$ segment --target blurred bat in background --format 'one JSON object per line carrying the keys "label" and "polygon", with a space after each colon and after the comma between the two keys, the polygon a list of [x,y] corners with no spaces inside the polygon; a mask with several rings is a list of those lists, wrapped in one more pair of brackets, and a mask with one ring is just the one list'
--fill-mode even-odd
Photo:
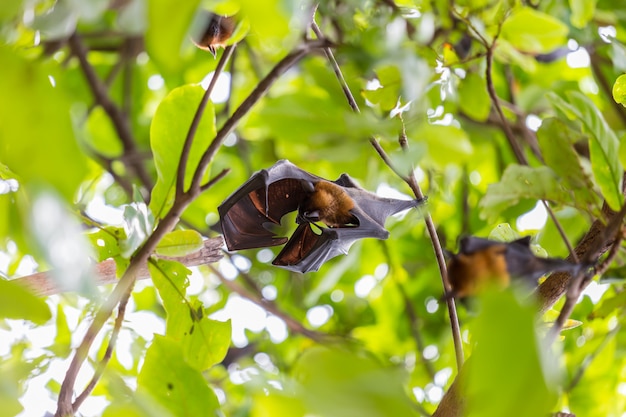
{"label": "blurred bat in background", "polygon": [[[349,248],[358,239],[370,237],[386,239],[390,233],[383,227],[387,217],[403,210],[418,206],[424,200],[400,200],[380,197],[359,187],[348,175],[344,174],[335,181],[329,181],[306,172],[286,160],[281,160],[271,167],[257,172],[219,206],[220,222],[225,241],[229,250],[266,247],[286,244],[272,263],[283,268],[299,272],[317,271],[324,262],[341,254],[347,254]],[[279,224],[284,214],[297,211],[296,222],[298,226],[290,238],[275,236],[269,228]]]}
{"label": "blurred bat in background", "polygon": [[223,16],[212,13],[208,13],[206,17],[206,23],[198,34],[200,36],[192,36],[192,40],[197,47],[210,52],[215,58],[216,54],[217,48],[226,46],[227,40],[231,37],[236,26],[236,22],[233,16]]}
{"label": "blurred bat in background", "polygon": [[501,242],[475,237],[466,237],[460,240],[460,250],[458,254],[452,255],[448,262],[448,275],[453,291],[446,297],[456,297],[460,299],[477,294],[485,287],[492,285],[502,288],[508,287],[512,280],[519,279],[536,287],[538,278],[546,274],[559,271],[563,271],[576,274],[585,266],[581,264],[575,264],[562,259],[552,258],[543,258],[535,256],[530,248],[530,237],[529,236],[510,242]]}

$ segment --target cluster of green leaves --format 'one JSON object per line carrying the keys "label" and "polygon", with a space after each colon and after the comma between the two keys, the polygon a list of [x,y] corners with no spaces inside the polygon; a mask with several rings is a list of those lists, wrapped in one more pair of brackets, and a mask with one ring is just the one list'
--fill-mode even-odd
{"label": "cluster of green leaves", "polygon": [[[177,257],[197,250],[217,220],[217,206],[255,171],[285,158],[306,170],[332,180],[345,171],[373,191],[382,183],[408,194],[410,189],[380,160],[367,141],[377,137],[399,171],[415,169],[429,202],[427,206],[445,246],[453,251],[458,235],[517,237],[516,220],[542,199],[548,201],[571,242],[576,242],[601,215],[603,202],[615,210],[621,207],[626,148],[622,134],[626,128],[626,8],[607,0],[554,0],[538,3],[510,0],[423,1],[419,0],[378,1],[343,0],[319,3],[315,19],[331,42],[345,79],[362,112],[353,113],[324,54],[311,54],[274,83],[268,95],[252,108],[210,166],[204,180],[228,167],[231,173],[192,203],[182,215],[182,225],[159,242],[157,254]],[[231,42],[240,42],[228,70],[232,84],[227,102],[208,102],[189,154],[185,187],[216,131],[277,61],[312,34],[305,28],[312,9],[296,1],[72,1],[52,1],[0,4],[0,35],[8,46],[0,47],[0,214],[0,272],[8,278],[23,274],[33,258],[41,269],[73,272],[56,274],[58,284],[78,293],[43,300],[9,280],[0,280],[0,317],[9,341],[0,353],[0,409],[12,416],[24,408],[19,401],[30,378],[45,374],[53,361],[68,357],[77,343],[75,315],[85,320],[100,303],[99,291],[89,284],[90,266],[74,262],[77,258],[116,259],[120,273],[172,205],[181,147],[204,90],[198,85],[218,62],[192,45],[188,33],[204,7],[225,15],[236,13],[240,22]],[[310,415],[417,415],[420,407],[433,412],[456,367],[446,310],[437,303],[443,291],[433,252],[418,210],[386,222],[392,237],[386,241],[367,240],[353,245],[349,256],[328,262],[319,272],[302,276],[272,267],[267,252],[242,250],[237,267],[245,270],[246,292],[269,295],[275,307],[305,327],[315,326],[307,313],[320,306],[333,313],[315,331],[345,340],[340,346],[322,347],[292,328],[290,337],[276,341],[270,329],[246,332],[247,345],[231,347],[231,323],[210,319],[237,296],[209,270],[200,268],[202,290],[189,291],[189,270],[176,261],[151,260],[152,283],[133,293],[130,310],[165,319],[165,332],[148,342],[130,324],[122,329],[132,339],[126,362],[118,351],[93,395],[106,397],[105,415]],[[477,317],[460,308],[465,351],[472,356],[462,381],[470,410],[478,415],[538,415],[568,408],[580,415],[621,416],[624,405],[623,256],[619,256],[596,297],[584,296],[572,317],[584,324],[564,333],[561,372],[540,344],[542,331],[535,326],[534,310],[507,293],[487,294]],[[88,62],[127,122],[134,144],[123,143],[109,110],[94,101],[93,89],[66,39],[75,31],[89,50]],[[566,256],[567,250],[552,221],[538,230],[526,231],[551,256]],[[14,332],[16,320],[29,320],[32,329],[53,328],[57,337],[45,345]],[[505,122],[523,146],[529,165],[517,162],[503,130]],[[99,217],[94,206],[116,207],[121,223]],[[403,128],[409,141],[409,152],[401,152],[396,139]],[[505,120],[494,109],[490,88],[500,98]],[[46,383],[55,398],[61,376]],[[152,184],[137,175],[137,163],[146,170]],[[495,41],[492,63],[487,66],[488,47]],[[81,223],[90,229],[85,235],[77,230]],[[227,259],[221,271],[234,270]],[[92,358],[102,358],[106,343]],[[134,49],[141,38],[146,50]]]}

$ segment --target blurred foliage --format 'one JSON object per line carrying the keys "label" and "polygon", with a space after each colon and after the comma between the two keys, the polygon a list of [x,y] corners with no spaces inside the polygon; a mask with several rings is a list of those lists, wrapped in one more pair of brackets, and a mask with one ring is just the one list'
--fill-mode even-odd
{"label": "blurred foliage", "polygon": [[[362,111],[352,112],[325,54],[316,50],[280,77],[229,136],[211,164],[204,181],[229,168],[229,174],[190,204],[177,227],[156,247],[159,255],[182,256],[202,246],[202,236],[217,236],[217,206],[256,171],[284,158],[321,177],[335,179],[344,171],[372,191],[410,193],[410,188],[384,164],[368,142],[376,137],[400,172],[414,171],[428,199],[427,207],[388,219],[389,240],[356,242],[348,256],[331,260],[316,273],[298,275],[269,265],[278,248],[240,251],[214,266],[190,268],[171,260],[150,261],[151,281],[136,285],[112,360],[80,415],[185,416],[195,415],[268,416],[408,416],[433,412],[458,372],[439,272],[422,217],[430,212],[444,247],[454,252],[459,235],[507,238],[530,234],[538,254],[566,257],[567,248],[552,221],[526,226],[520,219],[546,198],[570,241],[576,243],[595,220],[602,220],[602,203],[615,210],[621,206],[626,149],[626,6],[610,0],[486,0],[430,1],[336,0],[320,2],[314,18],[332,46],[346,82]],[[182,143],[218,59],[192,45],[189,33],[207,11],[237,16],[238,26],[231,42],[240,41],[197,130],[185,176],[186,188],[204,151],[224,123],[280,59],[315,35],[308,28],[314,5],[296,0],[210,0],[179,2],[167,0],[31,0],[0,3],[0,415],[40,415],[53,410],[67,362],[110,287],[95,288],[85,259],[115,259],[120,273],[172,205]],[[459,306],[465,354],[471,358],[462,380],[471,416],[536,416],[564,410],[583,416],[622,416],[626,405],[625,255],[620,252],[609,270],[580,300],[556,350],[541,345],[546,327],[535,315],[536,307],[509,292],[485,294],[471,311]],[[54,268],[56,284],[72,291],[42,299],[10,279]],[[103,355],[113,326],[110,320],[89,357],[94,368]],[[530,165],[517,161],[503,130],[507,123]],[[492,91],[499,97],[505,122],[493,107]],[[402,152],[397,137],[404,128],[409,150]],[[495,40],[491,65],[487,46]]]}

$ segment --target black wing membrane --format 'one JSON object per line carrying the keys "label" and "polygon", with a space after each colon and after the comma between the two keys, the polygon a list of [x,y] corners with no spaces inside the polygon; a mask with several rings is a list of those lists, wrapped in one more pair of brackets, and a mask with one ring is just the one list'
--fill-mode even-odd
{"label": "black wing membrane", "polygon": [[[345,190],[355,202],[355,206],[351,211],[358,221],[358,226],[352,226],[333,228],[307,224],[300,224],[283,249],[274,260],[272,264],[294,271],[304,273],[311,271],[316,271],[328,260],[340,255],[345,255],[356,240],[369,237],[381,239],[388,239],[389,233],[384,227],[386,217],[421,204],[422,200],[401,200],[382,198],[361,188],[347,175],[343,174],[339,179],[333,182],[345,188]],[[319,233],[315,232],[312,227],[319,228]]]}
{"label": "black wing membrane", "polygon": [[285,160],[281,160],[271,167],[257,172],[218,207],[222,230],[227,247],[231,250],[236,250],[281,245],[289,240],[285,237],[276,237],[273,232],[265,228],[267,224],[280,224],[280,219],[288,212],[295,211],[314,183],[321,179],[306,172]]}
{"label": "black wing membrane", "polygon": [[570,272],[574,274],[585,266],[579,264],[575,264],[563,259],[537,257],[532,251],[530,247],[530,235],[510,242],[501,242],[472,236],[461,239],[460,244],[460,253],[467,254],[475,253],[486,249],[495,245],[503,245],[505,248],[505,258],[508,272],[511,277],[526,280],[535,285],[537,284],[537,279],[546,274],[554,272]]}
{"label": "black wing membrane", "polygon": [[515,277],[527,279],[536,285],[538,278],[549,273],[556,272],[569,272],[576,275],[584,266],[581,264],[575,264],[563,259],[553,258],[544,258],[535,256],[530,247],[530,236],[513,241],[508,244],[506,253],[507,269],[511,277]]}
{"label": "black wing membrane", "polygon": [[343,227],[327,227],[307,222],[300,223],[290,238],[277,237],[269,230],[269,226],[279,224],[282,217],[287,213],[298,210],[302,201],[313,193],[317,182],[325,180],[300,169],[286,160],[281,160],[268,169],[257,172],[218,207],[225,241],[229,250],[234,250],[274,246],[287,243],[273,262],[274,265],[297,272],[317,271],[327,260],[343,254],[347,254],[349,248],[358,239],[370,237],[382,239],[388,238],[389,233],[384,227],[386,218],[401,211],[420,205],[424,200],[399,200],[380,197],[360,187],[352,178],[345,174],[333,182],[342,187],[354,202],[354,207],[350,212],[357,220],[356,225],[347,225]]}

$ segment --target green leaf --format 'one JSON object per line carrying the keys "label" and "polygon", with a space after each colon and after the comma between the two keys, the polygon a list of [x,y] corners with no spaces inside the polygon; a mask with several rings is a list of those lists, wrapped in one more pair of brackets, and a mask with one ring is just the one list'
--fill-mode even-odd
{"label": "green leaf", "polygon": [[115,158],[121,156],[124,150],[121,142],[111,120],[102,107],[96,107],[91,111],[87,120],[86,126],[88,134],[87,139],[90,146],[100,154],[109,158]]}
{"label": "green leaf", "polygon": [[71,343],[71,338],[72,334],[69,328],[66,315],[62,305],[58,303],[57,307],[56,320],[56,335],[54,340],[54,344],[49,348],[58,357],[67,357],[71,351],[72,346]]}
{"label": "green leaf", "polygon": [[571,199],[568,192],[559,181],[553,170],[546,166],[538,167],[531,167],[512,164],[507,167],[498,183],[489,185],[487,192],[479,204],[481,211],[481,217],[489,219],[494,218],[500,213],[524,199],[543,199],[563,204],[571,204]]}
{"label": "green leaf", "polygon": [[[0,48],[0,59],[3,71],[0,80],[0,90],[3,98],[0,102],[0,162],[6,165],[20,177],[22,186],[47,184],[53,187],[68,201],[72,201],[76,190],[86,174],[86,158],[79,148],[74,137],[70,116],[71,103],[63,91],[64,85],[52,86],[50,79],[58,74],[55,68],[45,64],[43,60],[27,61],[15,55],[10,48]],[[56,82],[60,84],[63,80],[59,78]]]}
{"label": "green leaf", "polygon": [[[204,94],[202,87],[198,85],[185,85],[171,91],[168,95],[160,104],[155,113],[150,129],[150,140],[158,177],[157,182],[152,192],[150,207],[156,218],[161,218],[173,202],[177,170],[184,142],[199,104]],[[213,104],[209,101],[205,109],[194,137],[189,156],[185,176],[185,190],[189,186],[192,177],[203,153],[216,134],[215,123],[215,113]]]}
{"label": "green leaf", "polygon": [[179,343],[157,334],[146,354],[144,363],[137,380],[138,384],[138,390],[150,393],[154,400],[171,412],[173,416],[188,417],[216,415],[219,409],[219,405],[216,395],[208,385],[201,372],[191,367],[185,360]]}
{"label": "green leaf", "polygon": [[294,376],[302,387],[300,392],[309,411],[315,415],[374,417],[403,416],[417,416],[405,392],[402,372],[397,368],[385,368],[370,357],[343,350],[323,348],[313,348],[304,352],[294,367]]}
{"label": "green leaf", "polygon": [[148,12],[148,23],[145,38],[146,50],[152,60],[162,72],[168,75],[175,75],[181,72],[183,64],[181,57],[181,49],[184,41],[190,42],[187,38],[188,31],[199,4],[199,0],[184,1],[168,0],[153,0],[147,2]]}
{"label": "green leaf", "polygon": [[49,308],[44,300],[34,295],[25,288],[14,282],[0,279],[0,318],[18,319],[29,320],[36,324],[45,324],[51,317],[51,313]]}
{"label": "green leaf", "polygon": [[167,320],[166,335],[173,340],[179,342],[183,353],[183,357],[189,365],[200,371],[207,369],[223,360],[230,345],[231,335],[231,322],[221,322],[209,319],[205,315],[201,304],[190,302],[184,294],[188,283],[187,277],[189,270],[178,262],[162,260],[149,262],[149,269],[154,283],[158,290],[167,313]]}
{"label": "green leaf", "polygon": [[626,303],[626,292],[621,292],[614,296],[603,299],[602,302],[597,305],[591,315],[591,318],[596,319],[596,318],[601,319],[605,318],[617,311],[622,311]]}
{"label": "green leaf", "polygon": [[[513,415],[521,417],[532,417],[542,415],[549,415],[556,402],[557,396],[554,388],[555,370],[550,368],[551,362],[541,354],[549,355],[549,351],[541,352],[534,325],[535,321],[535,308],[532,304],[521,306],[511,291],[505,292],[487,292],[481,299],[481,313],[473,323],[471,333],[476,345],[475,351],[467,363],[462,378],[464,395],[467,400],[467,415],[479,415],[483,417],[499,417],[507,415]],[[520,393],[523,393],[524,401],[520,401]]]}
{"label": "green leaf", "polygon": [[173,318],[185,316],[190,316],[190,306],[186,304],[186,289],[189,285],[188,276],[191,272],[185,266],[178,262],[160,259],[153,259],[147,264],[153,281],[159,292],[169,319],[166,334],[169,334],[177,329],[172,329],[169,323]]}
{"label": "green leaf", "polygon": [[180,257],[197,252],[199,250],[203,247],[203,240],[201,234],[194,230],[175,230],[165,235],[158,244],[155,250],[155,254],[172,257]]}
{"label": "green leaf", "polygon": [[427,152],[430,159],[440,166],[444,167],[450,164],[456,164],[465,162],[469,160],[473,154],[473,147],[466,132],[458,127],[450,125],[448,126],[425,123],[421,123],[417,128],[409,133],[409,137],[413,138],[418,141],[426,143],[428,148]]}
{"label": "green leaf", "polygon": [[127,237],[123,228],[111,226],[107,226],[95,232],[86,234],[86,236],[91,243],[97,256],[97,261],[100,262],[110,258],[116,258],[121,256],[120,242],[124,241]]}
{"label": "green leaf", "polygon": [[120,242],[121,253],[124,258],[129,258],[145,241],[152,232],[154,223],[154,219],[151,213],[144,203],[133,203],[124,207],[124,231],[127,238]]}
{"label": "green leaf", "polygon": [[577,122],[582,122],[585,132],[589,134],[590,157],[594,176],[603,196],[611,208],[617,211],[621,206],[623,198],[621,191],[623,168],[619,160],[619,142],[615,133],[609,126],[597,108],[589,98],[577,91],[568,91],[566,94],[567,102],[553,93],[548,93],[547,97],[555,107],[562,111],[569,118]]}
{"label": "green leaf", "polygon": [[376,72],[377,78],[382,86],[374,90],[365,90],[363,93],[365,97],[372,103],[380,105],[381,109],[387,111],[391,110],[396,107],[400,99],[400,92],[402,84],[402,79],[399,69],[395,66],[390,65],[379,69]]}
{"label": "green leaf", "polygon": [[528,53],[548,53],[561,46],[567,42],[567,38],[568,30],[567,26],[557,19],[549,15],[533,9],[529,7],[522,7],[512,14],[504,23],[501,30],[501,36],[508,41],[519,50]]}
{"label": "green leaf", "polygon": [[582,29],[586,28],[588,24],[594,16],[596,5],[596,0],[569,0],[570,7],[572,12],[570,16],[570,21],[575,28]]}
{"label": "green leaf", "polygon": [[626,105],[626,74],[621,74],[616,80],[613,86],[612,90],[612,94],[614,101],[622,105]]}
{"label": "green leaf", "polygon": [[488,118],[491,108],[491,101],[488,93],[485,79],[476,73],[470,72],[465,79],[461,80],[458,90],[459,96],[459,106],[461,110],[471,118],[477,121],[484,121]]}
{"label": "green leaf", "polygon": [[563,122],[555,118],[545,119],[537,133],[539,145],[546,163],[562,180],[565,188],[571,192],[575,207],[588,207],[588,211],[599,215],[601,201],[595,190],[594,183],[582,164],[579,156],[573,146],[578,140],[585,139],[582,134],[571,129]]}

